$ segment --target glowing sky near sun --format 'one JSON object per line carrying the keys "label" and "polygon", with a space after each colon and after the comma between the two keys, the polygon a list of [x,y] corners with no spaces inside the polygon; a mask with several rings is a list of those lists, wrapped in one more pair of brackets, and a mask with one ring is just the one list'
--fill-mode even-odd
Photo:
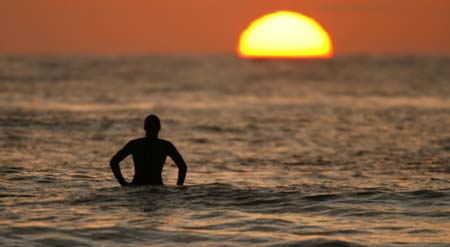
{"label": "glowing sky near sun", "polygon": [[324,27],[332,38],[335,54],[414,54],[450,54],[450,33],[448,29],[450,21],[450,0],[413,1],[409,0],[341,0],[337,1],[323,0],[233,0],[227,1],[193,0],[180,1],[176,0],[156,1],[141,0],[125,1],[95,0],[42,0],[36,1],[20,0],[8,1],[0,1],[0,54],[75,53],[234,53],[241,33],[255,18],[280,10],[288,10],[297,12],[313,18]]}

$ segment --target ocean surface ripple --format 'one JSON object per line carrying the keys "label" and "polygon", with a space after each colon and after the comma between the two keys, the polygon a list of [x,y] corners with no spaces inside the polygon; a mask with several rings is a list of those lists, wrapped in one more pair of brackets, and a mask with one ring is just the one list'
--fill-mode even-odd
{"label": "ocean surface ripple", "polygon": [[[36,57],[0,56],[0,246],[11,246],[279,246],[450,246],[450,96],[450,57],[342,57],[327,61],[247,61],[228,56],[150,56],[71,57]],[[175,187],[177,170],[172,161],[168,161],[163,174],[166,186],[119,187],[108,166],[112,155],[130,139],[143,135],[143,118],[150,113],[155,113],[163,119],[161,137],[174,143],[187,161],[189,168],[185,187]],[[131,158],[122,163],[123,174],[129,180],[133,173]]]}

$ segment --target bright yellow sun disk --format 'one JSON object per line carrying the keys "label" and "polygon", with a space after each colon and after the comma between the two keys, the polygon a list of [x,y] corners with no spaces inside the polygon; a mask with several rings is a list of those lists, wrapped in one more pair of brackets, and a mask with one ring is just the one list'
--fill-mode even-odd
{"label": "bright yellow sun disk", "polygon": [[317,22],[310,18],[294,12],[286,11],[278,11],[264,16],[254,21],[241,35],[237,53],[242,57],[251,58],[263,58],[267,57],[280,58],[330,58],[333,54],[331,39],[327,33]]}

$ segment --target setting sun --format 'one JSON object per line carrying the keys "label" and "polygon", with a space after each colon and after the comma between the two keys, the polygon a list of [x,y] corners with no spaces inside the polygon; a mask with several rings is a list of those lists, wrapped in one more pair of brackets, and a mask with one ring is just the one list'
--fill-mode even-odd
{"label": "setting sun", "polygon": [[314,20],[301,14],[289,11],[279,11],[274,13],[268,14],[252,22],[248,28],[244,30],[240,38],[238,49],[238,55],[245,58],[330,58],[333,54],[331,39],[325,30]]}

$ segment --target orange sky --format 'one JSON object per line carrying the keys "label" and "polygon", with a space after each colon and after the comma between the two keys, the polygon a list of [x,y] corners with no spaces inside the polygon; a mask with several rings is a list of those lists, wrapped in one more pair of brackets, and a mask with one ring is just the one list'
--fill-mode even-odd
{"label": "orange sky", "polygon": [[190,53],[231,53],[235,51],[240,32],[253,20],[263,14],[279,10],[293,10],[314,18],[328,31],[334,41],[335,55],[356,54],[450,54],[450,0],[229,0],[225,1],[219,0],[0,0],[0,54],[73,53]]}

